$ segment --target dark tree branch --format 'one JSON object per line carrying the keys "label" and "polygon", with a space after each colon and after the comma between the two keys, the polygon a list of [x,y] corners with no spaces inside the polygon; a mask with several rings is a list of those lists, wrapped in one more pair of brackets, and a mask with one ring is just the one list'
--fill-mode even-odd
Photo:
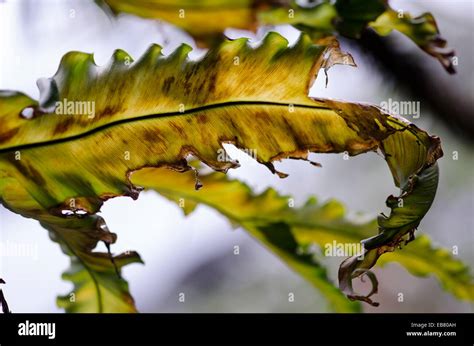
{"label": "dark tree branch", "polygon": [[364,32],[360,40],[347,42],[352,45],[356,43],[363,53],[373,57],[374,62],[380,70],[392,78],[403,87],[405,91],[414,98],[422,101],[424,106],[430,109],[432,113],[457,135],[470,142],[474,142],[474,105],[473,98],[466,95],[462,87],[454,83],[450,85],[442,82],[438,73],[447,73],[440,67],[438,72],[429,68],[425,59],[431,59],[426,55],[420,56],[416,54],[410,54],[405,51],[402,52],[398,45],[391,42],[391,37],[381,37],[369,29]]}

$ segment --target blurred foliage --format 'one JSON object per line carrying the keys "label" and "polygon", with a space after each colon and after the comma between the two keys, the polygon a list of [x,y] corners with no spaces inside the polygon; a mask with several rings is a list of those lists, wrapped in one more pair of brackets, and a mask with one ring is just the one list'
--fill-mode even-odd
{"label": "blurred foliage", "polygon": [[[194,191],[192,187],[196,180],[192,173],[177,174],[169,170],[152,168],[146,168],[133,174],[132,181],[146,188],[154,190],[182,207],[186,214],[191,213],[198,204],[208,205],[229,219],[231,223],[242,227],[276,254],[292,268],[315,286],[325,297],[334,311],[348,311],[348,301],[344,302],[328,281],[322,263],[326,246],[335,242],[339,244],[355,244],[377,232],[377,220],[361,223],[348,220],[343,205],[333,200],[320,205],[313,196],[302,207],[293,207],[291,196],[280,196],[272,188],[256,196],[249,187],[240,181],[232,180],[217,172],[199,177],[206,191]],[[433,247],[427,235],[421,235],[407,245],[400,244],[400,248],[380,258],[379,264],[384,265],[389,262],[397,262],[415,276],[435,276],[444,289],[460,299],[474,301],[474,282],[467,266],[446,250]],[[312,245],[317,245],[321,251],[313,249]]]}
{"label": "blurred foliage", "polygon": [[414,18],[402,10],[396,11],[390,7],[387,0],[339,0],[335,1],[323,0],[315,1],[305,5],[293,0],[129,0],[99,0],[98,3],[116,13],[129,13],[143,17],[166,21],[184,29],[203,45],[215,44],[221,40],[224,32],[228,28],[244,29],[255,31],[258,26],[289,24],[307,33],[316,41],[325,37],[339,34],[351,38],[359,38],[364,30],[371,27],[381,36],[387,35],[393,30],[397,30],[407,36],[424,51],[438,59],[448,72],[455,73],[452,61],[454,54],[453,50],[446,47],[446,41],[441,37],[434,17],[428,12]]}

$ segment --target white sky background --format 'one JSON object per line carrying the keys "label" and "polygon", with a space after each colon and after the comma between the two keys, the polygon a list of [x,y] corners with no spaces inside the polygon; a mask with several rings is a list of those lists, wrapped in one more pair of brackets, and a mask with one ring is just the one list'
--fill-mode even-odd
{"label": "white sky background", "polygon": [[[151,192],[144,192],[137,202],[127,198],[118,198],[107,202],[101,211],[110,229],[119,236],[114,252],[132,249],[140,253],[146,264],[127,266],[124,272],[140,311],[263,311],[312,309],[317,312],[324,308],[309,286],[240,230],[233,231],[227,221],[212,210],[201,207],[189,217],[183,217],[180,209]],[[194,45],[188,36],[168,26],[130,16],[123,16],[113,21],[91,1],[16,0],[0,3],[0,89],[20,90],[37,99],[36,79],[54,75],[62,55],[71,50],[93,52],[97,65],[104,65],[116,48],[123,48],[135,59],[144,53],[151,43],[163,44],[167,54],[183,42]],[[293,194],[299,204],[313,193],[322,201],[333,197],[344,202],[350,211],[360,211],[374,217],[381,209],[387,195],[398,192],[392,186],[392,179],[383,160],[374,154],[363,155],[346,161],[339,155],[313,155],[313,159],[324,164],[322,169],[297,161],[287,161],[276,165],[280,170],[291,174],[289,178],[281,180],[234,148],[227,146],[229,154],[243,163],[243,167],[229,174],[246,182],[259,192],[270,186],[285,194]],[[69,266],[69,260],[36,221],[25,219],[0,207],[0,240],[3,244],[14,243],[34,246],[32,256],[0,257],[0,276],[8,282],[4,289],[13,312],[35,312],[60,311],[55,304],[55,295],[69,293],[70,284],[61,280],[60,275]],[[472,149],[459,143],[428,114],[415,122],[425,129],[440,135],[446,148],[459,151],[463,159],[454,165],[445,158],[441,163],[442,175],[438,197],[421,227],[444,246],[459,245],[462,258],[472,262],[472,206],[473,179],[458,175],[460,171],[472,170]],[[469,307],[442,293],[433,280],[416,278],[394,265],[383,273],[379,271],[382,306],[378,311],[417,311],[426,307],[434,311],[466,311]],[[311,95],[376,103],[389,98],[400,98],[399,87],[376,73],[370,63],[352,51],[359,68],[337,66],[329,71],[329,86],[324,89],[324,74],[320,75],[311,91]],[[472,59],[472,40],[469,46],[455,37],[463,29],[453,30],[453,22],[472,20],[472,5],[465,1],[426,1],[420,2],[392,1],[393,7],[406,9],[418,14],[428,9],[433,12],[451,45],[455,45],[461,58]],[[210,287],[211,297],[195,294],[188,306],[175,305],[179,291],[199,292],[185,279],[196,267],[217,261],[231,263],[217,280],[224,287]],[[460,72],[454,79],[472,90],[472,64],[459,66]],[[413,302],[404,306],[392,302],[401,289]],[[283,305],[289,291],[298,291],[296,308]],[[283,27],[282,32],[293,42],[296,38],[296,30]],[[437,303],[426,302],[423,292],[434,291]],[[242,247],[239,259],[232,254],[234,244]],[[386,282],[381,278],[389,273],[400,280],[389,278]],[[460,222],[454,237],[452,221]],[[436,65],[435,60],[425,55],[426,63]],[[229,33],[233,38],[243,33],[239,31]],[[219,294],[219,305],[212,301]],[[469,179],[468,190],[463,179]],[[254,292],[259,289],[265,293]]]}

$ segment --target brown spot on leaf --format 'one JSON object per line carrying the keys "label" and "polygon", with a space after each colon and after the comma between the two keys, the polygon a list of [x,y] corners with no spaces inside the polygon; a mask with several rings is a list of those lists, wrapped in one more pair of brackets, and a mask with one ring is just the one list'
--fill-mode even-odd
{"label": "brown spot on leaf", "polygon": [[174,83],[175,79],[172,75],[171,77],[166,78],[163,83],[162,90],[163,93],[168,93],[172,84]]}
{"label": "brown spot on leaf", "polygon": [[44,186],[46,185],[46,181],[45,180],[39,171],[34,168],[33,166],[29,165],[28,164],[27,168],[29,171],[30,178],[35,181],[38,185]]}
{"label": "brown spot on leaf", "polygon": [[144,140],[147,142],[148,142],[152,143],[156,141],[159,135],[159,133],[155,133],[154,131],[149,130],[145,130],[142,135]]}
{"label": "brown spot on leaf", "polygon": [[99,118],[112,116],[121,111],[122,108],[118,105],[112,105],[114,106],[106,105],[99,114]]}
{"label": "brown spot on leaf", "polygon": [[285,129],[287,133],[294,141],[297,148],[300,148],[305,147],[306,143],[303,142],[300,137],[301,137],[301,134],[296,131],[295,130],[286,117],[283,117],[283,121],[285,125]]}
{"label": "brown spot on leaf", "polygon": [[209,94],[213,94],[215,92],[216,86],[217,75],[216,73],[212,73],[209,78],[208,86],[208,90]]}
{"label": "brown spot on leaf", "polygon": [[184,136],[185,134],[185,132],[183,128],[174,122],[170,122],[170,127],[174,128],[181,136]]}
{"label": "brown spot on leaf", "polygon": [[235,132],[240,132],[240,131],[237,126],[235,122],[232,118],[229,118],[228,120],[233,130],[234,128]]}
{"label": "brown spot on leaf", "polygon": [[204,114],[201,114],[197,115],[197,122],[200,124],[206,124],[208,121],[207,116]]}
{"label": "brown spot on leaf", "polygon": [[7,142],[17,134],[19,130],[19,128],[14,128],[2,133],[0,133],[0,143],[3,143]]}
{"label": "brown spot on leaf", "polygon": [[13,166],[17,168],[20,173],[24,176],[34,181],[37,185],[45,187],[46,183],[46,182],[42,175],[35,168],[30,165],[29,166],[26,162],[25,165],[21,160],[17,160],[13,157],[11,156],[6,159],[13,165]]}
{"label": "brown spot on leaf", "polygon": [[53,131],[53,135],[58,135],[63,133],[67,131],[70,127],[72,123],[73,122],[67,121],[62,121],[58,123]]}

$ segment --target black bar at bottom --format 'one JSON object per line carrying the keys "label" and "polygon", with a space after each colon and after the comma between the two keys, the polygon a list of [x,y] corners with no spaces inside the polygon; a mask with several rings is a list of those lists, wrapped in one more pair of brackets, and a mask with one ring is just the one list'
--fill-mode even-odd
{"label": "black bar at bottom", "polygon": [[301,344],[317,345],[324,344],[366,345],[371,344],[383,345],[388,344],[455,345],[474,345],[474,314],[137,314],[133,315],[119,314],[0,314],[0,345],[25,344],[102,344],[128,344],[132,345],[149,344],[267,344],[275,345],[280,344],[296,345]]}

